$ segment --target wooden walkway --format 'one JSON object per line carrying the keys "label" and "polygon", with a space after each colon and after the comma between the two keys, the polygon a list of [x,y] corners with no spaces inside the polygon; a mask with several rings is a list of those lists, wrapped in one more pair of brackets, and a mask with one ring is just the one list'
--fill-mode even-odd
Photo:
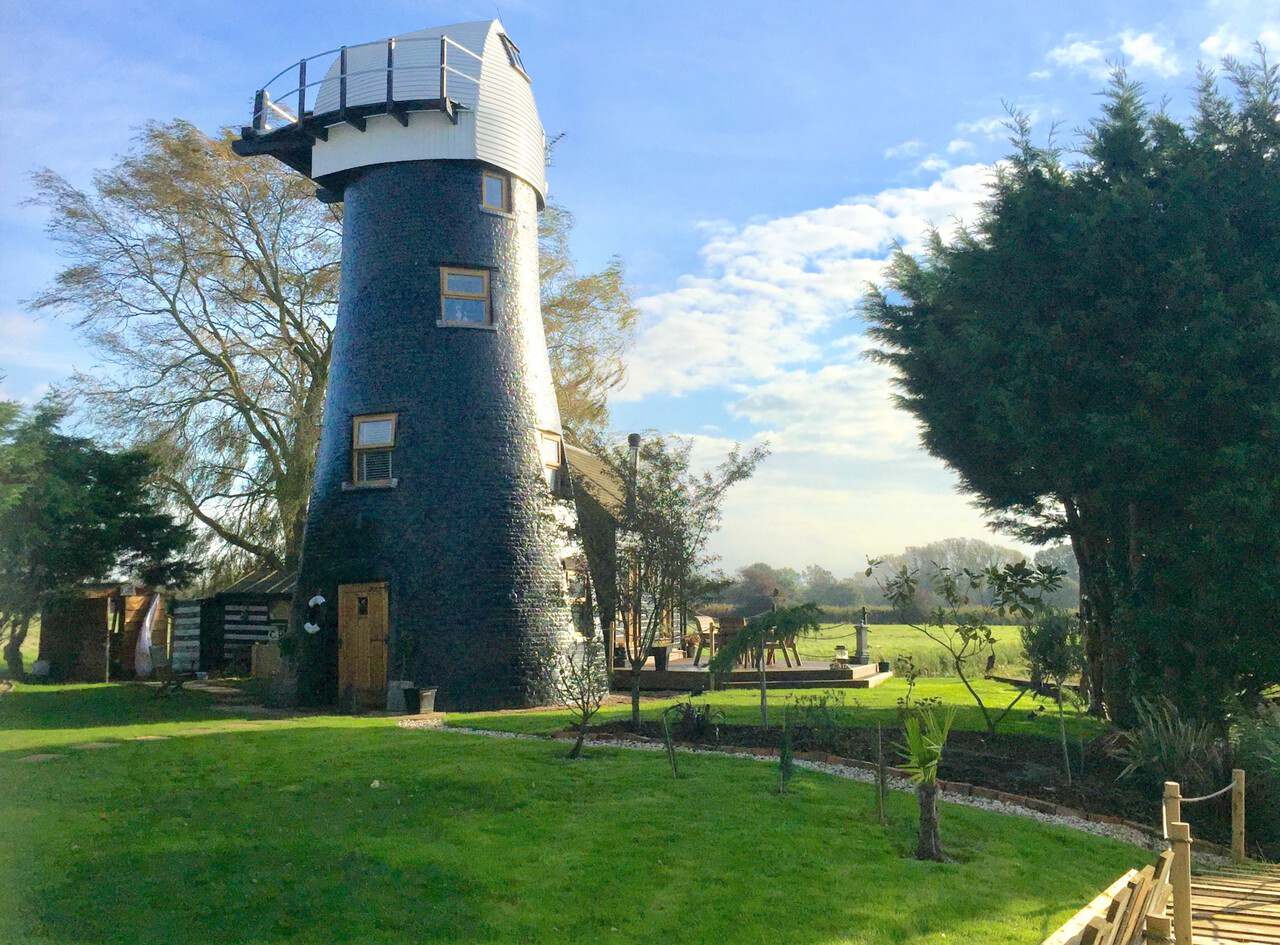
{"label": "wooden walkway", "polygon": [[1192,876],[1193,945],[1280,945],[1280,866],[1269,865],[1256,867],[1228,867],[1211,873]]}

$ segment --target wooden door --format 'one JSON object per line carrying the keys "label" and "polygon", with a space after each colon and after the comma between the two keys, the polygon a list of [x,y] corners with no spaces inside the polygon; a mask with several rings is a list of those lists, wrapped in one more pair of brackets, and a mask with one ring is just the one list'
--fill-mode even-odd
{"label": "wooden door", "polygon": [[387,583],[382,583],[340,585],[338,621],[339,639],[338,664],[339,696],[342,703],[353,708],[384,708],[386,703],[387,668],[388,662],[387,644],[389,627]]}

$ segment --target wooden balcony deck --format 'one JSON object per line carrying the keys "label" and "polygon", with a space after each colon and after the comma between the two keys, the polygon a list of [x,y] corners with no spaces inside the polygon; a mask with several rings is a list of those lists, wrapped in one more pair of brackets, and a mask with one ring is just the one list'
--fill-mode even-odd
{"label": "wooden balcony deck", "polygon": [[[807,661],[789,667],[779,658],[778,664],[767,666],[766,682],[767,688],[810,688],[825,689],[848,688],[872,688],[892,677],[892,671],[880,673],[875,665],[854,665],[833,669],[828,662]],[[647,691],[703,692],[711,689],[711,676],[705,664],[694,668],[692,658],[673,655],[664,671],[654,670],[652,658],[641,672],[641,689]],[[759,686],[758,670],[738,668],[720,678],[718,689],[754,688]],[[628,669],[616,669],[613,684],[616,689],[630,689],[633,673]]]}
{"label": "wooden balcony deck", "polygon": [[1280,945],[1280,866],[1271,864],[1266,866],[1226,868],[1205,874],[1192,874],[1192,899],[1193,945]]}

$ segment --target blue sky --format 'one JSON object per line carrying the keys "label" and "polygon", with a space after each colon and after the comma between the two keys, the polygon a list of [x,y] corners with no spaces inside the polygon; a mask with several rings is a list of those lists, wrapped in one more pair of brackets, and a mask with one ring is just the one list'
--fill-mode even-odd
{"label": "blue sky", "polygon": [[0,198],[0,370],[4,395],[28,399],[92,361],[67,323],[32,318],[22,304],[53,276],[59,263],[38,208],[23,205],[31,170],[48,165],[81,184],[128,145],[133,130],[146,120],[184,117],[209,130],[246,122],[255,87],[287,63],[320,50],[445,23],[499,16],[523,50],[547,132],[565,135],[550,171],[553,198],[577,215],[573,247],[582,267],[598,266],[615,254],[624,259],[643,317],[629,380],[613,404],[618,429],[660,428],[697,437],[699,456],[713,457],[734,441],[770,441],[775,455],[730,501],[717,547],[727,567],[762,559],[799,567],[816,562],[847,574],[867,555],[955,535],[988,535],[947,470],[920,450],[911,421],[891,407],[886,373],[867,361],[855,304],[867,279],[875,279],[892,240],[915,246],[925,227],[973,217],[992,163],[1005,152],[1002,101],[1027,111],[1041,135],[1056,121],[1065,135],[1092,117],[1108,62],[1121,62],[1177,115],[1187,112],[1196,61],[1212,62],[1261,38],[1280,56],[1280,2],[1093,3],[611,3],[473,3],[193,2],[37,3],[9,0],[0,68]]}

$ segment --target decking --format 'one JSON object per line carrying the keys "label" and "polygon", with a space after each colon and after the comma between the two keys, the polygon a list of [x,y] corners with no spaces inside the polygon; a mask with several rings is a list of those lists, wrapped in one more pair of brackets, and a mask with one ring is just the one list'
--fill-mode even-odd
{"label": "decking", "polygon": [[1191,886],[1192,895],[1193,945],[1280,945],[1280,865],[1230,867],[1204,874],[1193,874]]}
{"label": "decking", "polygon": [[[787,666],[781,663],[766,668],[766,684],[768,688],[866,689],[876,686],[892,677],[892,671],[880,673],[875,665],[854,665],[833,669],[827,662],[805,661],[799,665]],[[705,665],[694,667],[692,659],[685,657],[672,657],[666,670],[660,671],[652,668],[652,660],[640,674],[640,689],[648,691],[704,692],[711,689],[711,675]],[[759,674],[757,670],[739,668],[721,676],[717,686],[721,689],[759,688]],[[632,682],[632,671],[618,668],[614,674],[614,686],[618,689],[629,689]]]}

